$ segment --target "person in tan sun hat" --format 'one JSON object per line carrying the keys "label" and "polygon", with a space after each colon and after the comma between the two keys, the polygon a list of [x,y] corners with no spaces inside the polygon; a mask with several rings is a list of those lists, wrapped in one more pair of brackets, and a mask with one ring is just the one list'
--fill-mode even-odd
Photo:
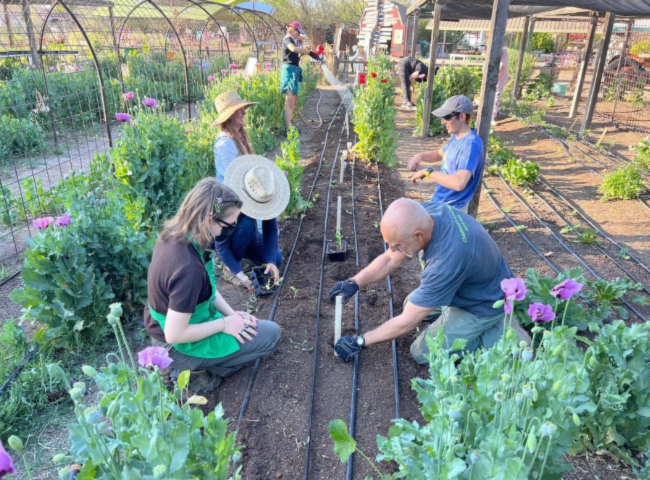
{"label": "person in tan sun hat", "polygon": [[215,100],[215,106],[219,116],[211,127],[219,127],[220,131],[213,145],[213,152],[215,160],[216,177],[219,182],[223,182],[225,171],[233,160],[239,156],[253,153],[248,134],[245,127],[245,119],[246,111],[249,107],[258,103],[243,100],[236,92],[229,91],[219,94]]}
{"label": "person in tan sun hat", "polygon": [[[256,265],[266,264],[265,273],[272,274],[276,283],[280,278],[278,267],[283,259],[278,247],[278,227],[277,218],[287,207],[290,196],[290,186],[285,174],[271,161],[264,157],[256,155],[244,155],[235,159],[226,170],[223,183],[235,192],[243,203],[241,213],[233,225],[235,230],[232,236],[220,242],[215,242],[215,248],[224,266],[224,278],[234,284],[252,289],[253,284],[242,270],[241,261],[246,258]],[[261,221],[262,231],[257,229],[257,221]]]}

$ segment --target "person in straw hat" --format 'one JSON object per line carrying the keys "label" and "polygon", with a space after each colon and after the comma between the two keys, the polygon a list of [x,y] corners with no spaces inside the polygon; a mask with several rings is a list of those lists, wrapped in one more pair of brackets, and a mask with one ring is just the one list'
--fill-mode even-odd
{"label": "person in straw hat", "polygon": [[[215,248],[224,266],[224,278],[237,285],[252,289],[253,284],[242,270],[241,261],[246,258],[256,265],[266,264],[265,273],[272,274],[276,283],[280,278],[278,267],[283,259],[278,247],[278,227],[277,218],[287,207],[290,197],[290,186],[285,174],[272,162],[264,157],[256,155],[243,155],[234,160],[225,172],[224,183],[236,193],[243,203],[242,211],[237,220],[235,230],[232,236],[220,242],[216,242]],[[259,219],[262,224],[262,233],[259,232],[256,223]]]}
{"label": "person in straw hat", "polygon": [[228,91],[217,96],[214,103],[219,116],[211,127],[220,127],[220,132],[214,142],[213,149],[216,171],[216,177],[219,182],[223,182],[226,170],[232,161],[239,156],[253,153],[248,134],[245,127],[245,119],[246,111],[249,107],[258,103],[243,100],[236,92]]}
{"label": "person in straw hat", "polygon": [[155,245],[148,273],[148,303],[144,311],[145,328],[152,338],[152,344],[166,349],[173,360],[170,377],[175,378],[181,371],[190,370],[190,390],[200,394],[209,393],[219,386],[223,378],[234,374],[249,362],[273,352],[280,336],[280,328],[276,323],[258,319],[243,311],[235,311],[217,290],[214,273],[213,252],[209,251],[215,240],[222,241],[234,232],[243,203],[234,192],[213,178],[207,178],[202,180],[188,193],[175,216],[166,222]]}

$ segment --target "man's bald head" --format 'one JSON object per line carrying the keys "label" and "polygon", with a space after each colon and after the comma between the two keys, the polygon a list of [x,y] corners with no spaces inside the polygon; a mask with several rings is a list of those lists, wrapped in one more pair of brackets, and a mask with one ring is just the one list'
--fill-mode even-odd
{"label": "man's bald head", "polygon": [[384,239],[390,246],[397,245],[403,247],[409,245],[414,241],[419,244],[418,247],[423,248],[430,239],[432,232],[433,222],[431,217],[420,203],[410,199],[400,198],[392,203],[387,209],[381,221],[381,232]]}

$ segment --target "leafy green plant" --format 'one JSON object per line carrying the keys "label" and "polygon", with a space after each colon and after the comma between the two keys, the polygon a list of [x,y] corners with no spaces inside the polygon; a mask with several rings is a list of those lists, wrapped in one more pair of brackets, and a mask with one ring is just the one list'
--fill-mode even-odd
{"label": "leafy green plant", "polygon": [[8,160],[15,157],[25,157],[45,152],[47,148],[44,132],[40,125],[27,118],[16,118],[3,114],[0,117],[0,138],[2,138],[2,142],[0,142],[0,161]]}
{"label": "leafy green plant", "polygon": [[552,78],[550,74],[546,73],[540,73],[531,83],[527,85],[526,93],[524,96],[525,99],[531,101],[536,101],[548,98],[551,96],[551,92]]}
{"label": "leafy green plant", "polygon": [[[358,137],[358,142],[354,148],[356,153],[359,157],[368,161],[374,161],[391,166],[395,164],[395,152],[397,145],[397,140],[394,134],[396,110],[394,104],[394,84],[381,77],[376,71],[371,70],[368,76],[366,85],[360,85],[355,94],[354,101],[354,129]],[[371,66],[382,71],[387,69],[381,65],[389,61],[383,57],[378,57],[377,61],[378,65]],[[376,77],[371,76],[374,72]]]}
{"label": "leafy green plant", "polygon": [[639,169],[646,170],[650,170],[650,141],[648,137],[647,137],[642,140],[636,145],[630,146],[630,150],[635,151],[634,163]]}
{"label": "leafy green plant", "polygon": [[644,95],[644,91],[642,87],[635,88],[627,97],[626,101],[630,103],[634,108],[640,109],[644,107],[645,105]]}
{"label": "leafy green plant", "polygon": [[154,228],[175,213],[180,200],[192,186],[185,175],[186,165],[186,137],[185,130],[176,119],[166,115],[142,112],[137,115],[135,122],[125,126],[120,139],[110,153],[112,162],[115,168],[115,176],[121,184],[126,196],[130,201],[143,209],[144,216]]}
{"label": "leafy green plant", "polygon": [[[224,479],[240,479],[240,468],[229,478],[230,463],[239,461],[241,447],[236,446],[234,432],[228,434],[228,427],[221,404],[207,415],[191,405],[206,405],[207,399],[195,395],[188,398],[189,371],[182,372],[173,391],[169,392],[163,385],[159,368],[165,368],[171,361],[164,349],[148,348],[138,354],[138,362],[142,368],[137,368],[120,326],[116,331],[120,354],[116,363],[109,363],[99,371],[89,366],[83,367],[83,371],[95,384],[99,401],[94,405],[84,382],[77,382],[72,387],[61,369],[53,368],[49,371],[54,378],[65,378],[78,422],[69,426],[69,451],[56,457],[59,462],[77,462],[83,465],[78,476],[102,479],[116,478],[143,479],[156,478],[185,479],[190,477]],[[109,324],[119,325],[120,304],[113,304],[108,319]],[[61,473],[61,478],[68,478],[66,467]],[[128,353],[129,363],[124,351]]]}
{"label": "leafy green plant", "polygon": [[290,198],[289,203],[284,212],[284,216],[289,217],[296,216],[312,205],[302,198],[301,188],[304,166],[300,164],[300,151],[299,132],[292,126],[287,135],[287,140],[281,143],[282,156],[276,156],[276,165],[285,172],[290,186]]}
{"label": "leafy green plant", "polygon": [[587,282],[588,288],[593,292],[592,297],[593,301],[598,304],[604,304],[617,310],[622,319],[629,319],[628,311],[622,305],[622,300],[625,294],[629,291],[639,291],[643,289],[642,283],[635,283],[628,279],[617,278],[613,280],[606,280],[601,278],[593,282]]}
{"label": "leafy green plant", "polygon": [[488,146],[487,153],[491,164],[495,166],[500,166],[506,164],[511,160],[516,158],[514,151],[508,147],[508,143],[504,141],[499,137],[491,134],[488,140]]}
{"label": "leafy green plant", "polygon": [[646,39],[635,43],[630,49],[630,54],[635,55],[639,55],[646,54],[650,53],[650,42]]}
{"label": "leafy green plant", "polygon": [[545,53],[553,53],[555,48],[555,44],[552,33],[538,32],[534,32],[531,41],[531,49],[534,51],[541,51]]}
{"label": "leafy green plant", "polygon": [[531,186],[537,179],[540,167],[538,163],[527,161],[521,161],[515,158],[513,158],[501,167],[501,172],[504,178],[515,187],[520,186]]}
{"label": "leafy green plant", "polygon": [[639,169],[635,164],[630,164],[607,174],[598,190],[602,195],[601,201],[614,200],[619,199],[624,200],[637,199],[646,189]]}

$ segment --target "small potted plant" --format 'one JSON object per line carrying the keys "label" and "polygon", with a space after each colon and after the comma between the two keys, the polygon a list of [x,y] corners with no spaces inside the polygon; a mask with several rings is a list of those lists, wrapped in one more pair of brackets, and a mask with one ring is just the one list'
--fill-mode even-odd
{"label": "small potted plant", "polygon": [[336,241],[327,241],[326,252],[330,260],[336,262],[342,262],[346,260],[347,256],[347,241],[342,239],[341,231],[337,229],[336,237]]}
{"label": "small potted plant", "polygon": [[273,275],[264,273],[265,269],[266,269],[264,265],[259,267],[254,267],[250,277],[254,287],[256,296],[265,296],[273,293],[277,291],[283,278],[279,278],[278,282],[274,282]]}

